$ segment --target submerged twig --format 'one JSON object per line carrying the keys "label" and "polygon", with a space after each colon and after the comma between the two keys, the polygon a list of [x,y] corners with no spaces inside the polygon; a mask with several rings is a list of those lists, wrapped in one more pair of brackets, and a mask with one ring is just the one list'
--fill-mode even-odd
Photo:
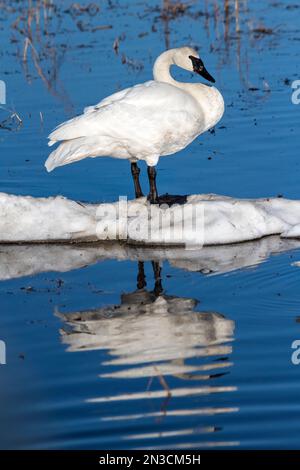
{"label": "submerged twig", "polygon": [[[19,129],[22,126],[23,122],[23,121],[19,115],[16,111],[9,111],[11,112],[10,116],[5,119],[1,122],[0,123],[0,129],[11,131],[15,131]],[[14,129],[13,124],[16,123],[16,127]]]}

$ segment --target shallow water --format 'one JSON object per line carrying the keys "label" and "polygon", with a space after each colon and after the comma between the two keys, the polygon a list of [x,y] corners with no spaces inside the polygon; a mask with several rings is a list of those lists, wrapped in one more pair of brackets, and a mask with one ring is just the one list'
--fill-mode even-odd
{"label": "shallow water", "polygon": [[[177,249],[153,250],[114,245],[84,246],[1,246],[0,251],[1,339],[6,342],[7,364],[2,366],[0,448],[50,449],[177,448],[300,448],[299,366],[292,364],[292,341],[299,339],[299,268],[293,264],[300,259],[300,241],[283,241],[273,237],[258,242],[186,252]],[[299,140],[297,128],[299,107],[292,104],[290,81],[299,78],[299,7],[287,2],[248,2],[240,2],[239,17],[234,10],[234,2],[194,2],[192,7],[176,17],[161,15],[160,2],[117,2],[101,3],[101,10],[94,16],[83,10],[67,12],[71,2],[61,2],[56,14],[48,12],[47,34],[34,32],[34,46],[41,60],[35,63],[30,46],[23,64],[24,36],[10,25],[21,14],[19,3],[10,2],[16,11],[1,8],[1,51],[0,78],[7,82],[7,102],[22,118],[24,125],[15,131],[0,130],[0,177],[2,191],[38,196],[62,194],[73,199],[92,201],[114,200],[118,195],[134,195],[127,163],[110,159],[87,160],[59,169],[48,176],[43,165],[48,153],[45,136],[56,124],[116,90],[150,78],[153,59],[167,45],[197,44],[208,70],[214,75],[227,103],[226,113],[213,133],[207,133],[174,158],[161,159],[158,169],[159,191],[183,194],[213,192],[240,197],[284,196],[298,199]],[[159,261],[161,265],[161,285],[155,278]],[[119,53],[115,54],[112,45],[119,35]],[[190,79],[189,74],[176,74],[183,79]],[[102,25],[113,28],[92,31]]]}

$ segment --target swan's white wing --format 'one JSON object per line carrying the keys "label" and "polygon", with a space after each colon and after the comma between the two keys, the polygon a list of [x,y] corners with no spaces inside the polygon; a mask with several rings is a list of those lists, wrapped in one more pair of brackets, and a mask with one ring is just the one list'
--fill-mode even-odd
{"label": "swan's white wing", "polygon": [[[157,131],[159,134],[178,123],[174,115],[174,121],[172,117],[173,114],[182,115],[180,113],[193,115],[199,113],[199,107],[194,99],[188,94],[178,88],[166,83],[150,81],[141,85],[137,85],[131,88],[119,93],[120,99],[117,98],[118,93],[109,97],[104,100],[91,111],[76,117],[58,126],[49,136],[50,141],[62,141],[74,139],[81,137],[108,135],[114,137],[121,136],[130,141],[132,132],[138,129],[145,131],[150,130]],[[181,126],[189,125],[189,123],[182,121]]]}
{"label": "swan's white wing", "polygon": [[98,103],[95,105],[89,106],[84,108],[84,113],[87,113],[92,112],[100,108],[101,107],[106,106],[113,103],[114,102],[122,99],[130,91],[132,87],[125,89],[115,93],[103,99]]}
{"label": "swan's white wing", "polygon": [[114,156],[118,158],[143,159],[149,164],[156,164],[159,156],[173,153],[183,148],[197,136],[201,133],[201,129],[206,124],[200,107],[191,95],[174,86],[161,82],[151,81],[131,88],[119,99],[115,99],[109,104],[101,106],[93,111],[81,115],[59,126],[50,136],[51,141],[65,141],[49,158],[48,164],[51,168],[90,156]]}
{"label": "swan's white wing", "polygon": [[[114,103],[122,100],[126,95],[130,94],[130,92],[141,89],[149,83],[154,83],[150,81],[143,84],[139,84],[133,87],[128,88],[115,93],[101,100],[98,104],[86,107],[83,114],[62,123],[56,127],[48,137],[49,139],[48,145],[51,146],[57,142],[63,140],[68,140],[90,134],[81,133],[85,131],[78,129],[78,124],[84,124],[84,120],[86,116],[97,111],[99,109],[110,105]],[[87,118],[86,123],[91,121]]]}
{"label": "swan's white wing", "polygon": [[115,102],[110,106],[101,109],[98,122],[105,136],[110,135],[112,139],[112,146],[109,155],[118,155],[118,145],[127,151],[127,158],[145,159],[150,164],[156,164],[158,156],[174,153],[183,148],[195,138],[201,132],[205,125],[205,120],[201,109],[192,96],[174,86],[160,82],[147,82],[143,87],[135,88],[120,101]]}

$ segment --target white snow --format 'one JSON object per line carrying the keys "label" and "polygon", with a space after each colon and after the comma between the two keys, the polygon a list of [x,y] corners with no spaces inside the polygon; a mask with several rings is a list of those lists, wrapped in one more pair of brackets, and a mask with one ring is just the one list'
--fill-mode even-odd
{"label": "white snow", "polygon": [[279,234],[281,237],[294,238],[300,237],[300,201],[281,198],[255,199],[238,199],[215,195],[195,195],[189,196],[186,204],[162,208],[157,206],[152,206],[143,198],[126,202],[107,204],[85,204],[69,200],[60,196],[48,198],[37,198],[11,195],[0,192],[0,243],[25,242],[57,242],[94,241],[107,239],[114,240],[122,239],[131,243],[140,243],[144,245],[170,245],[187,244],[193,246],[228,244],[257,239],[269,235]]}
{"label": "white snow", "polygon": [[95,234],[96,224],[95,217],[90,212],[88,207],[62,197],[36,198],[29,196],[18,196],[2,193],[0,193],[0,242],[37,242],[70,241],[88,237]]}

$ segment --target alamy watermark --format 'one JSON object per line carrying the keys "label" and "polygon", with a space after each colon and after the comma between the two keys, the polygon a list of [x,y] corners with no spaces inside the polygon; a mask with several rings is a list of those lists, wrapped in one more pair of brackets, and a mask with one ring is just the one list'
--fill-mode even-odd
{"label": "alamy watermark", "polygon": [[300,340],[294,340],[291,346],[292,350],[293,348],[294,350],[291,356],[291,362],[295,365],[299,365],[300,363]]}
{"label": "alamy watermark", "polygon": [[6,83],[2,80],[0,80],[0,105],[6,105]]}
{"label": "alamy watermark", "polygon": [[294,90],[292,94],[291,99],[292,103],[296,105],[300,104],[300,80],[298,79],[299,80],[294,80],[291,84],[291,88]]}
{"label": "alamy watermark", "polygon": [[5,365],[6,363],[6,345],[4,341],[2,340],[0,340],[0,365]]}
{"label": "alamy watermark", "polygon": [[137,242],[155,244],[182,244],[188,247],[188,245],[202,247],[204,243],[204,204],[200,200],[194,203],[174,204],[170,206],[166,204],[156,205],[150,204],[145,201],[127,201],[127,197],[120,196],[118,202],[109,204],[99,204],[96,214],[97,221],[96,232],[98,240],[131,240]]}

